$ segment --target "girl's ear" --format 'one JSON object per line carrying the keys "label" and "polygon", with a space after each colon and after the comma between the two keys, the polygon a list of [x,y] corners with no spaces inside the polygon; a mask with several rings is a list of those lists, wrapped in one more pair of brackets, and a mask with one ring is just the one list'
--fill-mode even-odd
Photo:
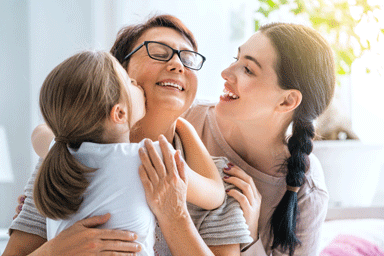
{"label": "girl's ear", "polygon": [[293,89],[291,90],[287,90],[287,92],[282,99],[281,103],[277,106],[277,111],[281,113],[289,112],[295,110],[300,104],[302,100],[302,93],[298,90]]}
{"label": "girl's ear", "polygon": [[128,117],[126,105],[119,103],[115,105],[114,105],[110,113],[110,117],[112,122],[114,122],[118,124],[123,124],[128,122]]}

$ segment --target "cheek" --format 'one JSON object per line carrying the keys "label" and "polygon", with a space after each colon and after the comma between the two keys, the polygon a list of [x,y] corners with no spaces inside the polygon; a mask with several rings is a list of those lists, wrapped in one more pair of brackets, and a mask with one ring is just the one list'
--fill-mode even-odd
{"label": "cheek", "polygon": [[197,74],[195,72],[191,72],[190,76],[188,76],[188,78],[192,94],[193,94],[193,97],[195,97],[197,92],[198,84]]}

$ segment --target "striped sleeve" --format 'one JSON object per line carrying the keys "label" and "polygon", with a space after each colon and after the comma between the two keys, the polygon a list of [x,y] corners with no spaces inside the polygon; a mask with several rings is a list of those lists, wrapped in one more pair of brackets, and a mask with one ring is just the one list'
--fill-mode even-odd
{"label": "striped sleeve", "polygon": [[[192,204],[188,204],[188,208],[192,219],[197,227],[199,233],[207,245],[212,246],[228,244],[241,244],[242,247],[247,244],[252,242],[254,240],[250,237],[250,233],[241,209],[239,203],[232,197],[226,196],[224,203],[216,209],[209,211],[200,208]],[[223,172],[222,170],[228,162],[227,158],[219,157],[212,157],[221,175],[223,176]],[[230,189],[235,187],[233,185],[225,183],[225,189]]]}
{"label": "striped sleeve", "polygon": [[38,235],[43,238],[47,239],[46,226],[46,218],[41,215],[36,208],[33,199],[33,187],[36,176],[43,159],[41,157],[34,171],[28,181],[25,187],[24,192],[26,196],[22,210],[19,214],[18,217],[13,220],[9,228],[9,234],[11,234],[12,230],[19,230],[28,233]]}

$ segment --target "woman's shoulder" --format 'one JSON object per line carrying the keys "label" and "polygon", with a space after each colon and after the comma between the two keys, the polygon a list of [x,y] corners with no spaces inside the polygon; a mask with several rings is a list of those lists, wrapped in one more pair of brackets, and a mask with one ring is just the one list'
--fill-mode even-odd
{"label": "woman's shoulder", "polygon": [[326,186],[324,175],[324,174],[320,161],[313,153],[309,155],[310,165],[310,166],[309,170],[305,173],[306,182],[305,182],[308,187],[308,191],[312,191],[312,193],[317,193],[324,194],[325,197],[328,197],[328,192]]}
{"label": "woman's shoulder", "polygon": [[208,100],[196,99],[191,106],[182,116],[183,117],[188,120],[189,119],[200,116],[205,116],[208,112],[210,109],[214,109],[216,102],[210,101]]}

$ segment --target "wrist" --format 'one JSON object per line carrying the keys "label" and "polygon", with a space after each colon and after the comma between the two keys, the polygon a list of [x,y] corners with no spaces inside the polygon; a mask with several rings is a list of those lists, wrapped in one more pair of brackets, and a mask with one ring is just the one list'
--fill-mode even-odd
{"label": "wrist", "polygon": [[40,247],[31,253],[27,255],[29,256],[47,256],[52,255],[49,252],[48,247],[47,249],[46,243],[44,244]]}
{"label": "wrist", "polygon": [[158,220],[159,225],[163,224],[164,225],[178,225],[178,224],[182,225],[188,222],[191,218],[188,210],[186,204],[185,205],[176,207],[171,210],[173,211],[168,211],[164,212],[161,214],[156,214],[157,222]]}

